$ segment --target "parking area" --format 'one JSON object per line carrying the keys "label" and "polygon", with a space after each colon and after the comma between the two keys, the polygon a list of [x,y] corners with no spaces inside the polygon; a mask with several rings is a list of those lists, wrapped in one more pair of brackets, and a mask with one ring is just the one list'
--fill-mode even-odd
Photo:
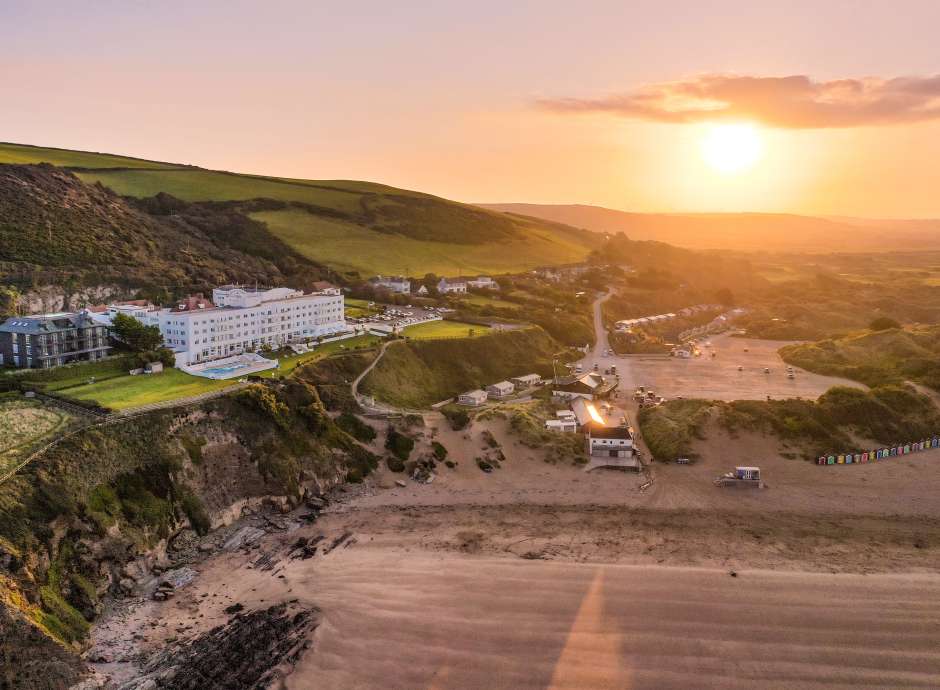
{"label": "parking area", "polygon": [[355,318],[347,318],[348,323],[358,325],[376,324],[399,331],[410,325],[423,323],[435,318],[441,317],[454,310],[443,308],[430,307],[424,308],[413,305],[391,305],[373,302],[369,302],[362,306],[368,310],[377,312],[371,315]]}
{"label": "parking area", "polygon": [[793,378],[788,378],[787,366],[779,356],[776,350],[790,342],[738,338],[725,334],[710,339],[710,347],[702,346],[702,356],[688,359],[656,356],[602,356],[594,358],[601,371],[615,363],[621,378],[620,390],[622,395],[628,395],[641,385],[668,399],[677,397],[728,400],[802,397],[813,400],[833,386],[840,385],[863,388],[862,384],[845,379],[818,375],[794,367]]}

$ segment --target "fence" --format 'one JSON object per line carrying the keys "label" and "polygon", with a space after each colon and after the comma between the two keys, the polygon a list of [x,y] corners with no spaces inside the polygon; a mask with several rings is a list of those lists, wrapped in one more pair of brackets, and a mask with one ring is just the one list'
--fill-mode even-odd
{"label": "fence", "polygon": [[819,456],[816,461],[816,465],[833,465],[856,464],[874,462],[925,450],[940,448],[940,437],[934,436],[929,439],[863,452]]}

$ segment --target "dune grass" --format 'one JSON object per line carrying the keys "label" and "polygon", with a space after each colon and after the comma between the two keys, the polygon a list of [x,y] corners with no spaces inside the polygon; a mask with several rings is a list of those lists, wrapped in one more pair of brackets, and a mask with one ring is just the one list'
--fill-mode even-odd
{"label": "dune grass", "polygon": [[529,270],[539,265],[580,261],[586,257],[588,249],[574,239],[542,227],[530,227],[524,237],[508,241],[471,245],[419,240],[391,233],[380,234],[357,224],[315,216],[300,210],[257,212],[252,217],[265,223],[273,234],[288,243],[304,255],[341,272],[355,271],[364,276],[379,274],[395,274],[418,275],[430,272],[447,276],[477,273],[508,273]]}

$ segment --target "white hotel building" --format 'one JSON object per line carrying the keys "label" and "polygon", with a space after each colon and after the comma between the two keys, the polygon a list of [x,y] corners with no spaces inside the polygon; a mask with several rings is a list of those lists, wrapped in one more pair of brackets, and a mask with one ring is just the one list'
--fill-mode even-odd
{"label": "white hotel building", "polygon": [[211,302],[197,296],[182,301],[173,308],[158,311],[159,327],[166,345],[176,353],[178,367],[259,349],[266,345],[275,348],[288,343],[295,343],[348,330],[345,322],[343,294],[337,287],[307,294],[290,288],[260,289],[236,286],[224,286],[213,290]]}

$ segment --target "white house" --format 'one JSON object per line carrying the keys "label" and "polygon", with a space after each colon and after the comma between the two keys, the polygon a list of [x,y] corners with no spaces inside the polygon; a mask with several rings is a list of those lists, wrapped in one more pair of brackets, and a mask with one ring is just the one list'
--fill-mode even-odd
{"label": "white house", "polygon": [[467,291],[467,282],[460,280],[449,281],[447,278],[441,278],[437,285],[438,292],[441,294],[465,294]]}
{"label": "white house", "polygon": [[259,289],[239,286],[225,286],[214,289],[211,301],[199,295],[180,300],[173,308],[158,311],[159,327],[166,346],[175,351],[177,366],[184,366],[254,350],[266,346],[277,348],[292,342],[301,342],[346,331],[343,294],[336,288],[307,294],[290,288]]}
{"label": "white house", "polygon": [[462,405],[471,406],[478,406],[483,405],[486,401],[488,396],[486,391],[478,389],[464,393],[463,393],[458,396],[458,403]]}
{"label": "white house", "polygon": [[419,296],[426,296],[430,293],[429,292],[426,286],[422,284],[415,293]]}
{"label": "white house", "polygon": [[499,290],[499,285],[491,277],[485,276],[479,276],[478,278],[472,279],[466,281],[467,286],[471,288],[484,289]]}
{"label": "white house", "polygon": [[489,385],[486,390],[488,397],[496,399],[507,397],[515,392],[515,386],[508,381],[502,381]]}
{"label": "white house", "polygon": [[384,277],[380,275],[370,280],[373,287],[384,288],[396,294],[410,294],[411,290],[411,281],[402,276],[392,277]]}
{"label": "white house", "polygon": [[528,374],[522,376],[511,378],[510,380],[515,386],[517,390],[523,390],[540,384],[542,380],[538,374]]}
{"label": "white house", "polygon": [[633,430],[627,425],[607,426],[596,424],[588,425],[587,434],[588,454],[594,456],[616,458],[629,458],[634,456]]}

